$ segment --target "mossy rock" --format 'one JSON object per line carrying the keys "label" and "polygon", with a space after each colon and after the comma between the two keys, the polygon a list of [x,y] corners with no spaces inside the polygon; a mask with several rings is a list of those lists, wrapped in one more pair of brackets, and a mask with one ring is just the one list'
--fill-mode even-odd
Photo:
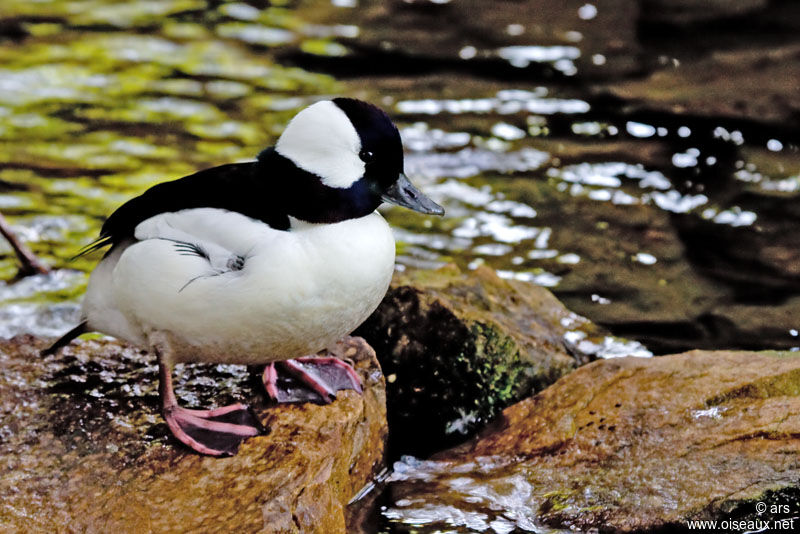
{"label": "mossy rock", "polygon": [[600,329],[566,309],[548,290],[532,284],[502,279],[487,267],[463,274],[457,267],[449,266],[435,271],[416,271],[398,274],[379,308],[356,332],[375,348],[387,379],[387,397],[393,454],[423,455],[462,441],[507,406],[545,387],[592,358],[568,345],[563,336],[567,331],[579,329],[588,336],[602,335]]}
{"label": "mossy rock", "polygon": [[[543,391],[508,408],[474,439],[422,462],[406,459],[395,467],[400,476],[388,488],[393,501],[384,514],[400,526],[412,520],[420,532],[434,522],[437,530],[457,529],[460,517],[474,517],[475,531],[490,531],[483,525],[498,524],[528,532],[549,528],[585,532],[686,532],[690,521],[717,521],[721,530],[797,530],[797,512],[800,501],[800,389],[800,355],[793,351],[781,354],[738,351],[694,351],[654,358],[623,358],[593,362],[569,374]],[[426,524],[430,510],[448,510]]]}

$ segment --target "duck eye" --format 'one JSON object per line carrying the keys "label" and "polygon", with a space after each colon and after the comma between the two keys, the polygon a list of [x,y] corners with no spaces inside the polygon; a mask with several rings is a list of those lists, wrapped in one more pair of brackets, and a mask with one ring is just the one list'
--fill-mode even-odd
{"label": "duck eye", "polygon": [[359,154],[360,159],[366,163],[370,163],[374,160],[374,156],[373,152],[365,150],[361,150]]}

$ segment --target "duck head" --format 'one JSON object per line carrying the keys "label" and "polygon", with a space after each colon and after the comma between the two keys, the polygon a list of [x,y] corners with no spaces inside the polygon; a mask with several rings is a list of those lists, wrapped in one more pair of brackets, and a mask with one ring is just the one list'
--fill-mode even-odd
{"label": "duck head", "polygon": [[443,208],[418,190],[404,174],[403,151],[399,132],[385,112],[375,106],[359,100],[344,98],[337,98],[329,101],[320,101],[302,110],[290,121],[273,150],[262,153],[258,158],[263,164],[281,167],[282,173],[291,175],[278,177],[281,184],[281,196],[288,214],[307,222],[317,223],[334,222],[365,216],[373,211],[384,201],[427,214],[444,215]]}

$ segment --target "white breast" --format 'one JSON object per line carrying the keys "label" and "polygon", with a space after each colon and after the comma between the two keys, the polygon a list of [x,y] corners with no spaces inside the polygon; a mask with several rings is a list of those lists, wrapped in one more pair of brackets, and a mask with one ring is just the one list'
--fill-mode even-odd
{"label": "white breast", "polygon": [[[175,361],[261,363],[315,353],[348,334],[374,311],[388,288],[394,265],[394,241],[389,227],[378,213],[334,224],[311,224],[295,222],[291,231],[278,231],[237,213],[205,208],[157,216],[139,225],[136,234],[141,240],[102,261],[91,278],[83,308],[91,327],[139,344],[166,340]],[[191,239],[209,253],[210,259],[177,253],[175,239]],[[241,256],[245,258],[242,270],[220,270],[220,255]]]}

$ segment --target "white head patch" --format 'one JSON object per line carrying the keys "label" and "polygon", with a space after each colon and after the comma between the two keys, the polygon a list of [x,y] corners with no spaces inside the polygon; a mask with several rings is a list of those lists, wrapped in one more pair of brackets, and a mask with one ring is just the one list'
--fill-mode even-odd
{"label": "white head patch", "polygon": [[364,163],[359,156],[361,145],[359,135],[345,113],[333,101],[320,101],[302,110],[291,120],[276,144],[276,151],[299,167],[320,177],[322,183],[330,187],[348,188],[364,174]]}

